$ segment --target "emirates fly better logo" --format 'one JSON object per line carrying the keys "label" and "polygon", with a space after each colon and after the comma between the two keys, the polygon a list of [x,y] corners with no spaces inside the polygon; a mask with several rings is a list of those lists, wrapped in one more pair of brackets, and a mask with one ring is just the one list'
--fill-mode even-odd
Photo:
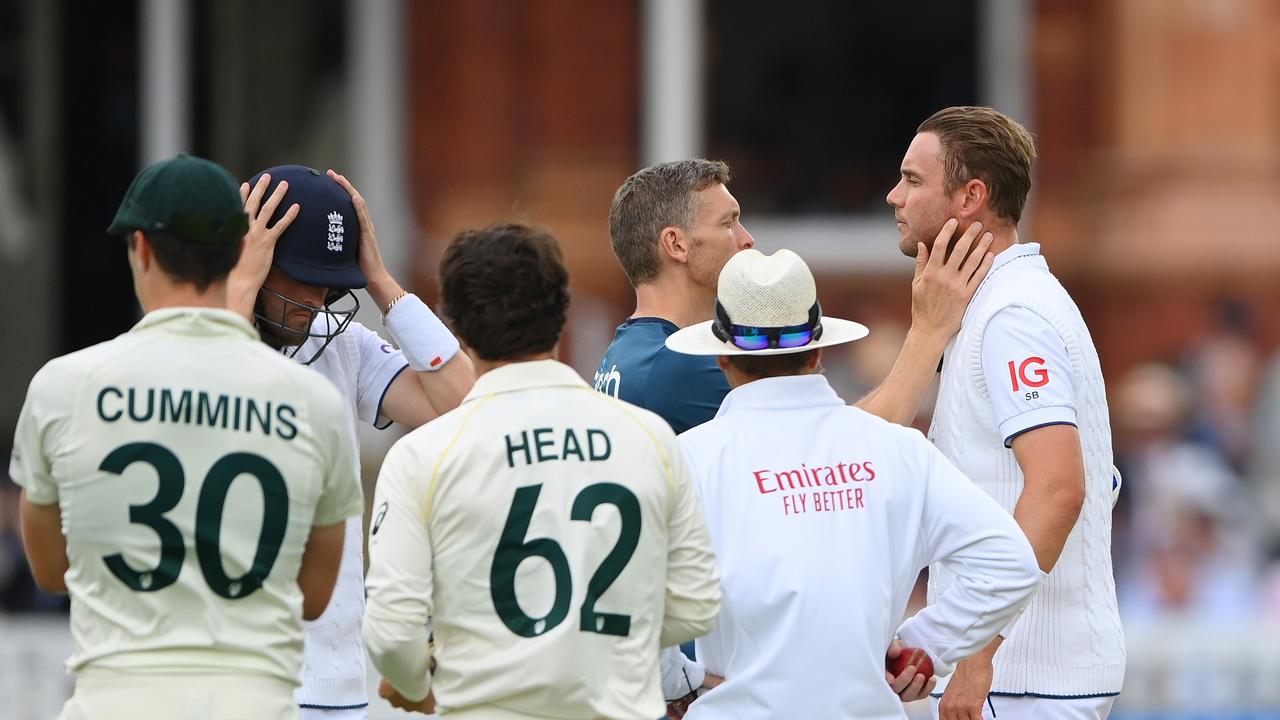
{"label": "emirates fly better logo", "polygon": [[343,217],[338,211],[334,211],[328,214],[328,238],[327,249],[333,252],[341,252],[343,249],[344,235],[344,228]]}

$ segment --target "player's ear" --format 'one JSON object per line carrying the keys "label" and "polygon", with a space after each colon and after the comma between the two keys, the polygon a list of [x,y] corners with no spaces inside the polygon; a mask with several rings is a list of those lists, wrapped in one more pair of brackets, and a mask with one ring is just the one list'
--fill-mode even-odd
{"label": "player's ear", "polygon": [[982,179],[972,178],[960,190],[960,206],[957,216],[962,219],[971,219],[987,207],[989,196],[989,188]]}
{"label": "player's ear", "polygon": [[806,363],[806,370],[810,373],[817,372],[820,366],[822,353],[822,348],[817,348],[812,351],[811,356]]}
{"label": "player's ear", "polygon": [[688,262],[691,240],[685,232],[675,227],[667,226],[661,231],[659,237],[659,249],[661,254],[679,263],[684,264]]}
{"label": "player's ear", "polygon": [[138,265],[139,270],[148,270],[154,259],[153,251],[145,234],[139,230],[134,230],[131,234],[129,244],[130,255]]}

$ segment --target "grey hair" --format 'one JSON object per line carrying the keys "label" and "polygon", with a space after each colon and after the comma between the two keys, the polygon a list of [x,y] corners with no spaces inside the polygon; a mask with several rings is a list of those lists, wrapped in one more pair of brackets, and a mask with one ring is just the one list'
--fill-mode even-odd
{"label": "grey hair", "polygon": [[703,158],[660,163],[643,169],[630,176],[616,191],[609,210],[609,229],[612,248],[633,287],[656,278],[660,269],[658,239],[665,228],[676,227],[687,230],[694,224],[696,211],[695,194],[715,183],[728,184],[730,177],[729,167],[723,162]]}

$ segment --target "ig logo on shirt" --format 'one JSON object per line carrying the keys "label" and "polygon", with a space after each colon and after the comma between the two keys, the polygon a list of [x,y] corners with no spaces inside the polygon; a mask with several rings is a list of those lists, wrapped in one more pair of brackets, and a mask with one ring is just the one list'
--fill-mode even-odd
{"label": "ig logo on shirt", "polygon": [[[1049,383],[1049,371],[1044,367],[1045,359],[1035,356],[1031,356],[1019,362],[1012,360],[1008,361],[1008,366],[1012,389],[1015,393],[1021,391],[1023,386],[1027,388],[1039,388]],[[1038,391],[1034,390],[1024,392],[1024,400],[1038,399],[1040,396]]]}

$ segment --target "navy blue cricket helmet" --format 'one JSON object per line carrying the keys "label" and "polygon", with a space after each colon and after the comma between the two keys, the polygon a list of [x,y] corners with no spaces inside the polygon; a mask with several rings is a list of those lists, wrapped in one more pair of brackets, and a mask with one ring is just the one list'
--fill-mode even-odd
{"label": "navy blue cricket helmet", "polygon": [[259,172],[249,179],[250,188],[254,187],[263,174],[270,174],[271,181],[263,196],[268,198],[280,181],[288,181],[287,193],[269,221],[272,226],[281,219],[294,202],[300,206],[299,214],[279,238],[275,247],[274,262],[286,274],[298,282],[318,287],[347,290],[366,287],[367,280],[357,261],[360,230],[357,215],[350,196],[342,186],[322,172],[302,165],[282,165]]}
{"label": "navy blue cricket helmet", "polygon": [[[277,240],[272,263],[295,282],[329,290],[323,307],[314,307],[264,286],[255,307],[255,319],[264,340],[293,358],[305,347],[309,349],[304,364],[313,363],[337,336],[347,328],[359,306],[358,299],[350,290],[367,287],[367,279],[359,264],[360,226],[349,192],[327,175],[303,165],[281,165],[255,174],[248,182],[252,189],[264,174],[270,175],[270,182],[262,197],[269,197],[281,181],[288,181],[287,192],[268,222],[273,227],[295,202],[299,207],[298,214]],[[302,330],[289,326],[290,309],[303,308],[311,315],[310,328]],[[283,302],[279,317],[269,317],[263,308],[262,294],[274,296]]]}

